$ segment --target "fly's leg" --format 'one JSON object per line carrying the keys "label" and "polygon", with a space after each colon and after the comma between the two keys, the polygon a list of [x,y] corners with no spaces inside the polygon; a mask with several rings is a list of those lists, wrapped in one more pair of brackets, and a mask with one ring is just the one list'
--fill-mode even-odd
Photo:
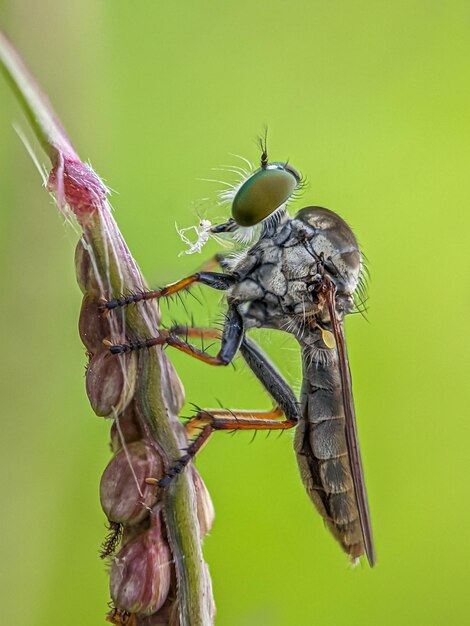
{"label": "fly's leg", "polygon": [[185,337],[186,339],[190,338],[201,339],[201,340],[208,339],[221,339],[222,335],[222,331],[220,329],[207,327],[196,327],[184,325],[175,325],[170,328],[169,331],[172,334]]}
{"label": "fly's leg", "polygon": [[225,290],[232,286],[236,279],[232,275],[213,272],[198,272],[192,275],[165,287],[161,289],[130,294],[104,302],[102,306],[104,311],[108,312],[116,308],[142,301],[167,297],[186,289],[195,283],[203,284],[219,290]]}
{"label": "fly's leg", "polygon": [[188,446],[185,454],[173,465],[157,483],[159,487],[166,487],[176,475],[182,472],[188,464],[205,444],[213,432],[217,430],[286,430],[296,425],[297,420],[280,420],[285,414],[277,407],[270,411],[232,411],[221,409],[200,410],[185,426],[189,436],[197,431],[196,439]]}
{"label": "fly's leg", "polygon": [[245,361],[258,380],[268,393],[275,401],[285,415],[286,419],[295,423],[299,420],[300,415],[299,408],[299,403],[289,384],[257,343],[245,335],[241,344],[240,351]]}
{"label": "fly's leg", "polygon": [[[175,328],[177,332],[172,332],[172,329],[162,331],[157,337],[150,338],[124,344],[118,344],[114,345],[107,343],[109,349],[112,354],[121,354],[158,345],[168,345],[181,351],[199,360],[211,365],[220,366],[228,365],[234,358],[239,349],[244,336],[244,327],[243,320],[237,308],[233,306],[228,309],[225,325],[222,334],[218,331],[211,331],[214,338],[214,333],[218,333],[219,338],[221,335],[221,346],[217,355],[213,356],[182,339],[176,335],[187,333],[189,337],[189,329],[180,326]],[[202,329],[196,329],[193,336],[201,336]]]}
{"label": "fly's leg", "polygon": [[249,367],[277,404],[277,407],[270,411],[231,411],[226,409],[200,410],[186,425],[188,437],[193,440],[182,457],[174,464],[158,482],[159,487],[166,487],[176,475],[182,472],[188,464],[205,444],[213,432],[217,430],[284,430],[292,428],[297,424],[299,417],[298,403],[293,392],[286,381],[256,343],[245,337],[241,345],[240,350]]}

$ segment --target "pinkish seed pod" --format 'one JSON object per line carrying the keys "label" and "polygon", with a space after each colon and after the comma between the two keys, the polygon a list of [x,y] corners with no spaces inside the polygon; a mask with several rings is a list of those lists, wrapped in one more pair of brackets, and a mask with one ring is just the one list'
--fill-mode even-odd
{"label": "pinkish seed pod", "polygon": [[123,547],[113,561],[110,576],[110,591],[112,600],[118,609],[143,615],[150,615],[156,612],[163,606],[169,591],[172,571],[171,554],[168,544],[162,534],[161,518],[158,512],[152,515],[152,523],[150,528]]}
{"label": "pinkish seed pod", "polygon": [[[162,607],[157,612],[147,616],[141,616],[143,615],[136,616],[136,626],[179,626],[178,606],[174,597],[172,597],[172,589],[170,588],[169,596]],[[176,606],[177,621],[175,621],[174,615]]]}
{"label": "pinkish seed pod", "polygon": [[[169,614],[169,619],[168,626],[180,626],[180,613],[178,600],[174,600],[176,601],[172,603]],[[213,623],[213,620],[210,621]]]}
{"label": "pinkish seed pod", "polygon": [[162,392],[167,403],[169,410],[177,416],[180,412],[185,402],[184,389],[172,362],[167,358],[165,353],[163,353],[160,362],[163,372],[164,378],[169,383],[162,386]]}
{"label": "pinkish seed pod", "polygon": [[86,375],[86,389],[92,407],[97,416],[112,417],[122,412],[133,398],[135,388],[137,365],[137,353],[129,353],[118,357],[110,354],[109,350],[104,347],[91,358]]}
{"label": "pinkish seed pod", "polygon": [[127,444],[144,438],[144,433],[134,409],[134,402],[131,402],[126,408],[113,422],[110,433],[110,443],[111,451],[114,453],[121,449],[123,440]]}
{"label": "pinkish seed pod", "polygon": [[123,547],[132,541],[138,536],[149,529],[150,527],[151,518],[150,511],[146,511],[150,514],[141,521],[137,523],[129,524],[124,524],[121,540],[121,547]]}
{"label": "pinkish seed pod", "polygon": [[94,296],[85,295],[83,299],[79,320],[79,333],[82,341],[88,351],[93,355],[104,347],[102,342],[110,333],[109,319],[102,314],[99,303]]}
{"label": "pinkish seed pod", "polygon": [[[202,592],[207,599],[209,604],[208,608],[210,615],[209,624],[214,624],[215,617],[216,613],[216,609],[214,599],[212,586],[212,582],[208,566],[203,560],[202,565],[204,585]],[[172,626],[171,621],[169,626]]]}
{"label": "pinkish seed pod", "polygon": [[75,154],[62,152],[61,159],[56,162],[49,175],[47,186],[49,190],[60,194],[76,216],[80,226],[84,229],[88,226],[98,211],[104,209],[106,201],[106,189],[103,183],[90,166],[81,162]]}
{"label": "pinkish seed pod", "polygon": [[149,508],[154,505],[158,488],[155,484],[146,484],[146,478],[160,478],[163,474],[163,462],[157,451],[151,446],[143,441],[137,441],[127,445],[125,450],[119,450],[109,463],[102,476],[100,486],[100,500],[104,512],[110,521],[133,525],[142,521],[149,513]]}
{"label": "pinkish seed pod", "polygon": [[214,506],[206,486],[197,470],[191,464],[190,469],[196,493],[197,512],[200,528],[201,536],[203,537],[209,533],[213,525],[215,514]]}

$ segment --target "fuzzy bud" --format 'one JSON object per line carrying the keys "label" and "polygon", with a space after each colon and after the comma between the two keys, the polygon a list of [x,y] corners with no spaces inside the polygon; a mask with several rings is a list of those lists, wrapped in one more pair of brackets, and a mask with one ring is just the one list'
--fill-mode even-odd
{"label": "fuzzy bud", "polygon": [[60,203],[67,203],[73,211],[83,229],[87,227],[96,212],[104,208],[106,201],[106,189],[103,183],[90,166],[80,161],[76,155],[64,153],[58,163],[55,164],[49,175],[47,186],[49,190],[55,192]]}
{"label": "fuzzy bud", "polygon": [[154,484],[146,484],[146,478],[160,478],[163,474],[163,465],[161,457],[151,445],[142,441],[137,441],[127,445],[125,449],[119,450],[109,463],[103,474],[100,485],[100,499],[103,510],[110,521],[126,524],[136,524],[143,520],[149,513],[149,509],[155,502],[158,487]]}
{"label": "fuzzy bud", "polygon": [[142,615],[150,615],[156,612],[163,606],[169,592],[172,572],[171,553],[167,542],[162,534],[162,526],[159,513],[155,512],[152,516],[152,522],[150,528],[123,547],[113,561],[110,576],[110,591],[114,604],[119,610]]}
{"label": "fuzzy bud", "polygon": [[123,411],[132,399],[134,394],[137,366],[137,355],[133,353],[128,353],[117,358],[110,355],[109,350],[104,347],[91,358],[86,375],[86,389],[92,407],[97,416],[111,417]]}

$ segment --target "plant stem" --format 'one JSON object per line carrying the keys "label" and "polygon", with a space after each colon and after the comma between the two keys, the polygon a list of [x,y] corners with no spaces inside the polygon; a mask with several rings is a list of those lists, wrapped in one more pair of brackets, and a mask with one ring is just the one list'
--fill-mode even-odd
{"label": "plant stem", "polygon": [[[53,165],[49,180],[49,189],[55,192],[58,205],[62,210],[66,204],[71,209],[83,231],[83,239],[95,259],[95,270],[103,283],[107,294],[117,294],[145,288],[145,282],[136,263],[132,257],[112,216],[106,197],[107,190],[98,176],[80,160],[52,107],[10,42],[0,33],[0,63],[27,116],[38,139]],[[163,498],[163,512],[177,577],[177,596],[181,626],[210,626],[213,622],[213,604],[209,574],[203,559],[194,485],[189,472],[185,472],[169,486]],[[140,419],[144,421],[168,465],[178,459],[186,442],[183,428],[176,415],[181,407],[182,393],[181,383],[163,351],[158,348],[142,352],[139,356],[137,381],[134,394],[134,400]],[[125,314],[126,334],[130,337],[152,336],[159,321],[159,313],[156,304],[146,307],[144,316],[142,308],[132,307]]]}

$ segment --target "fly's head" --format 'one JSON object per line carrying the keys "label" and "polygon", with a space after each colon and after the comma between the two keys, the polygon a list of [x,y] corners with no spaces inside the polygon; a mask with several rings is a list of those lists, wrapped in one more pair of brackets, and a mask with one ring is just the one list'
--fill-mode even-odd
{"label": "fly's head", "polygon": [[233,238],[245,244],[251,243],[260,237],[273,231],[280,222],[286,218],[286,203],[303,187],[304,182],[299,172],[287,162],[269,161],[265,138],[260,140],[262,152],[260,162],[260,167],[256,169],[244,170],[239,183],[221,194],[223,201],[229,203],[232,216],[228,222],[212,227],[212,233],[216,234],[224,232],[232,233]]}
{"label": "fly's head", "polygon": [[273,218],[279,212],[284,211],[287,202],[298,188],[301,182],[300,174],[289,164],[285,162],[266,162],[245,180],[234,195],[232,205],[232,216],[237,225],[244,227],[252,227],[268,219]]}
{"label": "fly's head", "polygon": [[[219,192],[220,206],[230,205],[231,216],[226,222],[213,225],[207,220],[200,220],[198,225],[181,229],[177,227],[177,231],[183,241],[190,248],[181,254],[192,254],[201,250],[212,235],[224,247],[234,247],[234,256],[243,255],[247,249],[261,238],[275,234],[279,226],[289,220],[286,208],[288,201],[297,195],[306,184],[298,171],[286,161],[269,161],[265,135],[260,141],[262,153],[259,166],[256,170],[252,163],[243,157],[239,157],[244,162],[242,166],[224,166],[216,169],[232,172],[238,176],[238,181],[230,182],[207,179],[211,181],[223,184],[226,188]],[[197,234],[197,240],[193,243],[186,234],[192,231]]]}
{"label": "fly's head", "polygon": [[269,162],[267,147],[267,129],[264,136],[260,141],[261,154],[260,167],[243,180],[233,196],[232,205],[232,217],[239,226],[246,227],[252,227],[274,217],[276,213],[284,211],[287,202],[302,183],[300,173],[287,162]]}
{"label": "fly's head", "polygon": [[[341,217],[328,209],[320,207],[307,207],[299,211],[292,224],[297,231],[299,238],[303,239],[305,247],[314,260],[310,289],[316,294],[320,305],[326,301],[324,296],[329,288],[335,288],[335,308],[339,317],[351,312],[356,308],[355,297],[356,291],[361,289],[360,284],[362,265],[361,253],[356,239],[351,229]],[[326,306],[322,307],[327,317]]]}

